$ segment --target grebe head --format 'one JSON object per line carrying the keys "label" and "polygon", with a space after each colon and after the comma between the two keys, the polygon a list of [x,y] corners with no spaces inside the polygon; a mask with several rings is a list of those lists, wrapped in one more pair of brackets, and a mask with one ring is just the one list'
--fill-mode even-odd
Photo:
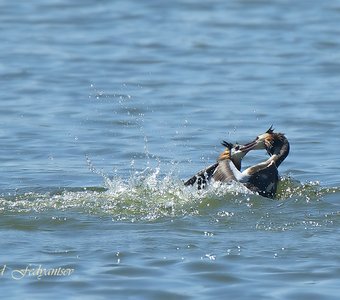
{"label": "grebe head", "polygon": [[289,145],[288,141],[284,135],[283,133],[275,133],[272,127],[272,125],[266,132],[258,136],[257,136],[255,140],[249,143],[244,145],[240,150],[245,151],[256,150],[261,149],[265,149],[269,155],[271,155],[278,154],[282,149],[285,145],[288,149],[287,149],[289,152]]}
{"label": "grebe head", "polygon": [[221,153],[221,154],[218,159],[218,160],[222,160],[229,159],[233,162],[237,169],[240,170],[241,168],[241,163],[243,158],[251,149],[252,148],[247,149],[243,146],[236,143],[237,144],[232,144],[225,141],[224,142],[223,140],[222,145],[226,147],[225,151]]}
{"label": "grebe head", "polygon": [[245,146],[238,144],[239,143],[232,144],[225,141],[224,140],[221,144],[229,149],[230,153],[232,159],[239,160],[241,161],[243,158],[251,149],[246,149]]}

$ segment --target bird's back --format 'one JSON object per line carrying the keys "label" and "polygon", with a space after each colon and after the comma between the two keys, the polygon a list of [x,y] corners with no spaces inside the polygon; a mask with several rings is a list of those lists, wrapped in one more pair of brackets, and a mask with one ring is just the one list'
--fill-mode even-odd
{"label": "bird's back", "polygon": [[245,184],[249,189],[255,192],[256,192],[262,196],[270,198],[274,198],[277,188],[279,177],[277,168],[275,164],[276,163],[271,163],[268,167],[260,170],[250,176]]}

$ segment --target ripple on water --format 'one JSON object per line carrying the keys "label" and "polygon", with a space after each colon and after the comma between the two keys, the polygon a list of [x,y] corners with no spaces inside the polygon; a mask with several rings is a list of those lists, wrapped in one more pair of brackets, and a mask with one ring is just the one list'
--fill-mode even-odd
{"label": "ripple on water", "polygon": [[[85,188],[63,189],[47,192],[30,192],[1,198],[1,226],[15,232],[22,232],[33,237],[38,233],[43,243],[32,244],[30,239],[9,244],[5,242],[4,247],[15,247],[20,259],[30,261],[32,251],[40,256],[39,263],[72,267],[78,272],[70,279],[64,278],[57,283],[50,277],[40,282],[26,281],[27,288],[34,292],[39,291],[46,294],[62,286],[68,288],[66,293],[71,297],[74,287],[81,287],[89,297],[95,296],[99,291],[103,294],[113,294],[121,298],[142,295],[153,300],[160,297],[190,299],[194,283],[205,283],[195,288],[200,295],[210,297],[225,293],[228,286],[228,296],[239,297],[240,287],[246,285],[255,289],[251,292],[245,290],[241,297],[263,294],[265,289],[271,287],[269,294],[273,297],[286,294],[294,298],[302,292],[296,283],[312,284],[331,281],[339,272],[339,268],[334,268],[331,264],[337,257],[336,249],[331,250],[331,241],[319,243],[320,235],[326,235],[339,224],[339,213],[332,201],[326,201],[339,194],[338,188],[325,188],[316,183],[303,184],[290,178],[283,178],[279,188],[279,198],[274,200],[251,194],[238,184],[216,184],[203,191],[198,191],[193,188],[184,187],[182,181],[172,175],[161,176],[159,169],[148,169],[143,172],[136,173],[127,180],[120,178],[105,178],[105,188]],[[75,232],[84,238],[80,244],[69,245],[75,238]],[[281,288],[283,280],[292,286],[289,290]],[[310,255],[316,258],[308,265]],[[290,261],[294,257],[294,270]],[[89,264],[88,260],[93,260],[96,264]],[[323,256],[327,251],[328,261]],[[260,281],[263,288],[257,288]],[[158,283],[150,286],[150,281]]]}
{"label": "ripple on water", "polygon": [[[216,222],[237,222],[243,218],[258,219],[256,229],[281,230],[288,230],[299,224],[299,226],[318,226],[318,218],[322,217],[321,223],[324,224],[325,215],[306,214],[307,207],[324,207],[337,205],[337,198],[340,192],[338,188],[323,188],[317,182],[303,184],[288,177],[281,180],[278,191],[277,199],[273,200],[254,195],[239,184],[223,184],[217,183],[202,191],[198,191],[191,187],[184,187],[182,182],[171,175],[161,177],[159,168],[152,170],[148,168],[143,172],[137,172],[127,181],[117,177],[109,179],[105,177],[105,188],[90,188],[68,189],[43,193],[29,192],[12,196],[5,196],[0,199],[2,215],[17,214],[25,218],[25,230],[36,230],[38,226],[36,220],[43,217],[38,213],[45,211],[60,212],[50,217],[47,223],[53,226],[59,226],[70,225],[73,221],[71,216],[63,216],[63,212],[72,211],[93,215],[111,217],[115,221],[129,221],[134,222],[139,220],[152,221],[165,217],[200,215],[214,216]],[[19,229],[22,223],[19,219],[10,222],[13,228]],[[337,214],[332,210],[327,215],[329,223],[331,218],[336,218]],[[285,219],[286,223],[282,224],[281,220]],[[296,220],[299,215],[300,219]]]}

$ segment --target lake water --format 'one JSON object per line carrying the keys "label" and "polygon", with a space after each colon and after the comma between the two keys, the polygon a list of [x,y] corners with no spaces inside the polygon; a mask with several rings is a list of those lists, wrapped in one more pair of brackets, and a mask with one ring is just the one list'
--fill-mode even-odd
{"label": "lake water", "polygon": [[[0,266],[1,295],[7,299],[36,298],[101,299],[338,299],[340,279],[340,158],[338,149],[340,145],[340,1],[244,0],[216,1],[95,1],[37,0],[37,1],[0,1],[0,80],[1,84],[0,113],[0,237],[1,243]],[[282,179],[277,199],[271,200],[249,193],[236,184],[210,188],[201,193],[183,186],[182,181],[213,162],[222,150],[221,140],[248,142],[268,129],[272,123],[278,132],[284,132],[291,143],[291,153],[279,168]],[[266,152],[250,152],[245,159],[244,166],[266,159]]]}

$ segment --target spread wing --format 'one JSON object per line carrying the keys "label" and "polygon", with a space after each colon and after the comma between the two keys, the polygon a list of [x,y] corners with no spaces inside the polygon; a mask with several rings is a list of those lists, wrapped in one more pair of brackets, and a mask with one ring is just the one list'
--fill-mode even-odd
{"label": "spread wing", "polygon": [[198,189],[201,189],[205,187],[208,181],[210,181],[210,180],[216,169],[218,165],[218,163],[216,163],[200,171],[195,175],[189,179],[183,184],[186,186],[193,186],[197,181]]}
{"label": "spread wing", "polygon": [[229,160],[223,160],[219,161],[218,166],[217,166],[213,175],[213,179],[216,181],[227,182],[232,180],[237,181],[241,179],[242,175],[242,173],[237,169],[232,161],[228,159]]}
{"label": "spread wing", "polygon": [[237,169],[232,161],[228,159],[224,159],[202,170],[195,175],[189,179],[183,184],[186,186],[192,186],[196,184],[199,190],[205,188],[207,184],[212,178],[216,181],[224,182],[228,182],[233,180],[236,181],[244,181],[244,175]]}

